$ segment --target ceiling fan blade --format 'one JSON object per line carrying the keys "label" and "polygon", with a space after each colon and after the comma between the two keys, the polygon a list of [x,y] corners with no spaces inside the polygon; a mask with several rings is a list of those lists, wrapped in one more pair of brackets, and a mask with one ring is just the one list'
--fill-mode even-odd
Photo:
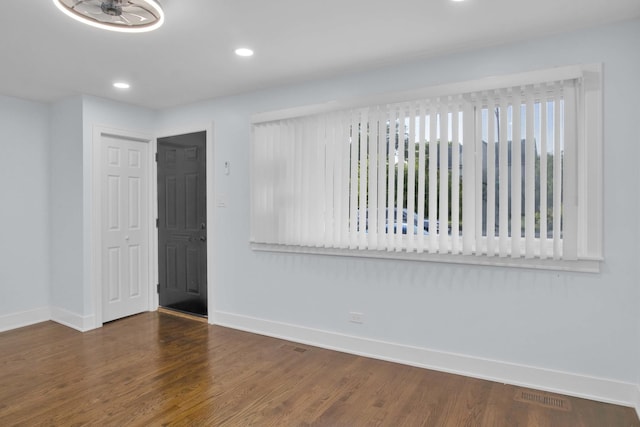
{"label": "ceiling fan blade", "polygon": [[125,14],[121,14],[120,16],[119,14],[119,18],[123,21],[128,25],[131,25],[131,21],[130,20],[126,18]]}
{"label": "ceiling fan blade", "polygon": [[131,13],[126,13],[130,16],[136,17],[141,22],[146,21],[149,19],[145,17],[137,14]]}
{"label": "ceiling fan blade", "polygon": [[134,17],[138,18],[140,22],[146,21],[150,19],[149,15],[150,15],[148,11],[147,10],[136,5],[129,5],[127,6],[123,6],[123,11],[127,13],[130,17]]}
{"label": "ceiling fan blade", "polygon": [[73,6],[73,9],[81,13],[96,15],[102,14],[103,13],[100,5],[96,4],[96,3],[89,0],[85,0],[79,1]]}

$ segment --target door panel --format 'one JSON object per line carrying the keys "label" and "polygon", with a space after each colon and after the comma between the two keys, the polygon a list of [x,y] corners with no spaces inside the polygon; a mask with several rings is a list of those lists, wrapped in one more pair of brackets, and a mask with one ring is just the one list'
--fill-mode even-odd
{"label": "door panel", "polygon": [[148,168],[148,143],[113,136],[101,135],[102,152],[104,161],[102,171],[102,202],[103,210],[102,233],[103,257],[102,261],[103,311],[102,321],[106,322],[148,310],[149,306],[149,282],[148,271],[149,259]]}
{"label": "door panel", "polygon": [[160,306],[205,316],[207,311],[206,254],[207,249],[206,210],[206,131],[158,139],[158,228],[159,302]]}

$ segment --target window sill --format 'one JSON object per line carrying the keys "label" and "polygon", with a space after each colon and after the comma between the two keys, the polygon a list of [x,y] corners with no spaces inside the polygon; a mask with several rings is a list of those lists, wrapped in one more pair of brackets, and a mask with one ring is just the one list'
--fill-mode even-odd
{"label": "window sill", "polygon": [[529,258],[517,258],[481,255],[439,254],[392,251],[365,250],[299,246],[258,243],[251,242],[250,246],[252,250],[257,251],[338,256],[344,256],[412,261],[433,262],[501,267],[521,268],[541,270],[566,271],[588,273],[599,273],[602,259],[585,259],[572,261],[564,260]]}

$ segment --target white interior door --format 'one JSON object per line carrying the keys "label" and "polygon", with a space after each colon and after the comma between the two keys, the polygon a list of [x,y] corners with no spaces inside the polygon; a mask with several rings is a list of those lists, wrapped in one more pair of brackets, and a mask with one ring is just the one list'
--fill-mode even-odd
{"label": "white interior door", "polygon": [[101,186],[102,226],[102,321],[106,322],[149,310],[149,238],[148,167],[149,144],[117,136],[102,134],[101,138],[102,180]]}

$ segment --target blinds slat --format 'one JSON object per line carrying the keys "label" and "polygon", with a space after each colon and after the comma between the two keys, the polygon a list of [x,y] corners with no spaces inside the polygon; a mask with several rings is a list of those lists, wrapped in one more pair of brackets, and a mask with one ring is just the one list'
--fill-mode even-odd
{"label": "blinds slat", "polygon": [[485,253],[486,249],[482,244],[483,232],[483,216],[484,212],[483,199],[483,168],[485,153],[484,153],[483,130],[483,108],[481,102],[475,105],[475,123],[476,127],[475,138],[476,163],[474,179],[475,183],[475,209],[474,213],[475,219],[475,254],[479,256]]}
{"label": "blinds slat", "polygon": [[499,255],[502,257],[509,255],[510,249],[510,245],[508,228],[509,224],[509,189],[508,138],[507,134],[508,120],[508,108],[506,91],[502,91],[501,95],[499,111],[499,133],[498,137],[499,145],[499,177],[498,181],[499,189],[499,196],[498,200],[499,206]]}
{"label": "blinds slat", "polygon": [[275,166],[286,163],[286,148],[282,141],[281,132],[281,127],[278,125],[273,126],[274,162],[276,178],[275,186],[271,190],[273,195],[275,227],[274,232],[276,236],[275,241],[279,244],[283,244],[285,240],[286,224],[285,212],[283,208],[282,203],[284,196],[286,181],[286,168]]}
{"label": "blinds slat", "polygon": [[327,114],[323,114],[320,118],[318,137],[318,151],[320,159],[320,163],[319,168],[322,174],[320,182],[321,187],[319,190],[322,196],[322,200],[318,214],[319,221],[318,240],[317,247],[333,247],[334,229],[335,225],[332,218],[332,214],[334,207],[333,191],[335,176],[335,140],[331,132],[331,117]]}
{"label": "blinds slat", "polygon": [[414,233],[414,224],[417,220],[414,215],[415,209],[415,168],[416,164],[415,151],[415,141],[416,113],[415,104],[409,104],[409,132],[407,148],[408,152],[407,173],[407,243],[407,251],[411,252],[415,250],[416,242],[416,237]]}
{"label": "blinds slat", "polygon": [[521,219],[522,217],[522,146],[521,127],[522,107],[520,97],[515,97],[512,108],[512,185],[511,206],[512,210],[511,217],[511,257],[516,258],[521,257],[522,251],[521,243],[522,227]]}
{"label": "blinds slat", "polygon": [[293,162],[293,153],[288,136],[288,128],[286,127],[286,123],[283,122],[278,124],[282,158],[282,163],[281,167],[283,172],[283,179],[282,186],[280,189],[281,205],[279,208],[282,212],[283,224],[282,235],[282,244],[289,244],[290,222],[290,211],[292,202],[291,193],[291,183],[290,179],[292,178],[291,169],[291,165]]}
{"label": "blinds slat", "polygon": [[313,246],[312,232],[310,227],[313,210],[311,204],[311,194],[314,188],[317,176],[314,176],[315,168],[314,153],[316,132],[312,116],[305,119],[303,138],[300,142],[304,151],[303,157],[304,161],[303,186],[302,190],[303,204],[303,209],[301,219],[301,231],[303,238],[303,242],[305,246]]}
{"label": "blinds slat", "polygon": [[471,255],[474,249],[476,230],[476,213],[477,209],[476,204],[476,177],[475,168],[477,160],[475,150],[477,145],[476,134],[476,115],[474,106],[469,102],[465,102],[463,109],[463,151],[462,190],[463,194],[462,211],[463,218],[462,225],[462,238],[463,242],[462,253],[465,255]]}
{"label": "blinds slat", "polygon": [[305,243],[303,231],[303,220],[302,218],[305,212],[304,207],[305,200],[304,195],[305,184],[303,179],[305,167],[304,161],[305,153],[303,141],[305,136],[303,123],[295,120],[295,129],[294,142],[296,149],[296,185],[294,197],[296,201],[295,221],[294,226],[295,240],[296,244],[302,245]]}
{"label": "blinds slat", "polygon": [[291,225],[293,223],[295,208],[297,201],[294,196],[295,194],[295,165],[296,157],[294,134],[293,125],[288,121],[283,121],[280,125],[280,133],[285,153],[286,165],[284,166],[285,170],[285,181],[282,195],[284,199],[284,206],[283,206],[285,221],[287,225],[283,234],[283,244],[291,244],[293,241],[293,233]]}
{"label": "blinds slat", "polygon": [[265,135],[265,139],[260,144],[258,148],[260,157],[262,160],[259,169],[259,173],[261,181],[263,184],[261,190],[258,195],[258,202],[260,215],[258,219],[259,223],[258,227],[262,230],[261,235],[261,239],[268,242],[268,235],[269,231],[266,220],[268,214],[266,202],[266,194],[265,190],[267,185],[268,173],[267,169],[269,166],[267,162],[267,146],[269,135],[269,130],[266,128]]}
{"label": "blinds slat", "polygon": [[378,231],[376,226],[378,213],[378,202],[377,204],[378,193],[378,107],[370,108],[368,124],[369,124],[369,133],[368,150],[369,154],[368,167],[368,193],[366,215],[365,219],[367,231],[367,247],[370,249],[376,249],[378,245]]}
{"label": "blinds slat", "polygon": [[389,161],[387,150],[387,138],[386,123],[387,113],[386,109],[380,106],[377,117],[378,125],[378,188],[377,227],[378,242],[377,249],[382,250],[386,248],[387,238],[385,231],[385,211],[387,204],[386,196],[387,188],[387,177]]}
{"label": "blinds slat", "polygon": [[300,244],[299,233],[299,220],[301,199],[298,197],[299,193],[300,181],[301,157],[300,149],[297,143],[298,123],[295,121],[286,121],[289,128],[289,142],[291,149],[293,161],[292,170],[293,179],[291,185],[291,192],[290,196],[292,200],[291,206],[290,239],[291,244]]}
{"label": "blinds slat", "polygon": [[437,138],[438,132],[438,115],[436,105],[432,105],[429,112],[429,130],[430,134],[428,148],[429,160],[428,164],[429,178],[429,192],[428,213],[430,233],[429,234],[429,253],[436,253],[438,250],[438,237],[435,231],[438,218],[437,203],[438,202],[437,195],[438,188],[437,185],[437,164],[438,142]]}
{"label": "blinds slat", "polygon": [[535,254],[534,250],[535,238],[534,232],[535,230],[535,151],[534,128],[534,101],[531,92],[529,91],[526,98],[526,140],[525,147],[526,151],[525,156],[525,258],[532,258]]}
{"label": "blinds slat", "polygon": [[548,130],[547,113],[547,101],[546,96],[541,97],[540,114],[540,167],[539,171],[540,175],[540,223],[539,227],[540,249],[540,259],[547,259],[547,171],[547,134]]}
{"label": "blinds slat", "polygon": [[406,140],[405,142],[405,128],[406,106],[401,104],[398,117],[398,163],[397,186],[397,204],[396,217],[394,221],[396,239],[395,246],[396,251],[402,251],[403,229],[404,187],[405,155]]}
{"label": "blinds slat", "polygon": [[495,105],[493,101],[488,105],[487,112],[488,137],[486,155],[486,165],[487,175],[486,186],[487,190],[486,213],[486,228],[487,250],[487,255],[492,256],[496,253],[495,229],[496,209],[496,166],[495,162],[496,158],[495,129],[496,124],[495,109]]}
{"label": "blinds slat", "polygon": [[296,149],[296,184],[294,196],[296,202],[295,221],[294,223],[295,243],[300,245],[304,244],[303,227],[302,217],[304,213],[304,188],[303,175],[302,171],[305,169],[304,160],[304,147],[301,142],[304,138],[304,126],[302,122],[298,121],[293,121],[295,128],[294,142]]}
{"label": "blinds slat", "polygon": [[331,186],[332,180],[332,176],[328,181],[329,185],[325,185],[327,182],[327,163],[329,159],[327,159],[325,146],[327,125],[325,114],[318,117],[316,133],[316,168],[318,175],[316,182],[316,189],[318,196],[317,200],[313,198],[315,211],[311,228],[315,232],[314,237],[316,247],[325,247],[325,242],[330,241],[331,234],[327,235],[327,225],[328,219],[326,216],[328,206],[328,199],[330,192],[326,188]]}
{"label": "blinds slat", "polygon": [[311,199],[310,194],[314,189],[316,176],[311,176],[315,168],[314,156],[315,140],[316,135],[315,124],[311,118],[307,118],[303,126],[303,137],[299,142],[303,149],[303,171],[307,171],[312,173],[303,173],[303,179],[302,196],[303,200],[301,220],[301,233],[304,245],[308,246],[312,246],[313,242],[310,225],[312,220],[310,217],[312,213]]}
{"label": "blinds slat", "polygon": [[351,111],[350,142],[351,151],[350,158],[350,193],[349,216],[349,248],[354,249],[358,247],[357,238],[357,215],[358,193],[358,171],[359,149],[359,118],[356,111]]}
{"label": "blinds slat", "polygon": [[360,116],[359,125],[359,157],[358,161],[359,165],[359,198],[357,211],[358,213],[358,248],[362,250],[366,248],[367,244],[366,224],[367,206],[368,163],[368,133],[367,135],[368,117],[366,111],[362,111]]}
{"label": "blinds slat", "polygon": [[559,259],[562,255],[561,214],[562,198],[562,156],[561,119],[561,102],[562,92],[559,84],[556,84],[555,90],[554,109],[554,154],[553,177],[554,182],[553,189],[553,245],[554,259]]}
{"label": "blinds slat", "polygon": [[577,99],[575,87],[571,82],[565,82],[563,89],[564,107],[564,154],[563,177],[564,181],[563,186],[565,197],[563,201],[563,259],[570,260],[576,260],[578,253],[577,230],[577,205],[578,193],[577,170],[576,166],[577,160],[577,146],[576,142],[577,130],[577,124],[576,109]]}
{"label": "blinds slat", "polygon": [[263,170],[267,167],[265,155],[265,141],[268,136],[268,129],[262,128],[262,135],[263,139],[257,144],[255,150],[257,157],[259,160],[256,170],[256,176],[261,184],[258,191],[256,193],[256,210],[258,215],[256,219],[256,225],[259,232],[257,236],[258,240],[262,242],[268,242],[266,235],[267,231],[264,226],[264,219],[266,215],[266,207],[264,201],[264,186],[266,185],[265,170]]}
{"label": "blinds slat", "polygon": [[454,255],[460,253],[460,241],[459,236],[460,226],[459,222],[460,214],[460,135],[459,128],[460,124],[459,119],[460,111],[460,107],[457,102],[452,109],[452,156],[451,179],[451,238],[452,244],[451,251]]}
{"label": "blinds slat", "polygon": [[327,145],[327,156],[331,156],[333,176],[331,181],[332,187],[329,196],[331,198],[329,216],[331,223],[331,237],[330,242],[327,247],[335,248],[339,247],[340,237],[340,203],[339,199],[340,195],[341,179],[342,171],[340,158],[341,152],[341,141],[338,122],[337,118],[335,114],[330,114],[328,118],[327,138],[331,140],[331,153]]}
{"label": "blinds slat", "polygon": [[313,234],[316,247],[323,247],[328,239],[326,236],[327,226],[326,212],[328,205],[327,198],[328,194],[325,185],[327,181],[326,172],[327,159],[325,155],[326,116],[322,115],[318,117],[316,132],[316,145],[315,150],[316,154],[315,161],[315,169],[318,173],[315,190],[319,197],[310,199],[314,202],[312,206],[314,210],[313,220],[311,224],[311,230],[315,233]]}
{"label": "blinds slat", "polygon": [[387,251],[394,251],[396,242],[393,227],[395,203],[395,167],[396,153],[395,149],[396,139],[396,109],[393,105],[389,110],[388,121],[388,157],[389,161],[388,174],[388,195],[386,212],[385,212],[387,246]]}
{"label": "blinds slat", "polygon": [[266,229],[266,239],[270,242],[277,242],[277,236],[275,228],[277,219],[274,207],[274,188],[277,184],[277,177],[276,168],[273,166],[275,158],[274,151],[274,133],[275,127],[271,125],[268,130],[268,135],[263,146],[264,147],[265,165],[263,169],[265,178],[266,187],[264,191],[264,202],[265,212],[264,221]]}
{"label": "blinds slat", "polygon": [[351,188],[350,183],[351,157],[350,129],[351,123],[350,114],[344,112],[340,114],[339,122],[340,130],[340,142],[342,155],[341,158],[342,171],[341,176],[340,199],[340,215],[339,219],[340,223],[340,248],[346,248],[349,246],[350,234],[349,226],[350,214],[349,210],[350,198],[350,192]]}
{"label": "blinds slat", "polygon": [[259,191],[257,187],[259,176],[258,170],[259,164],[259,157],[257,151],[257,147],[262,138],[263,125],[255,125],[252,129],[252,143],[250,147],[250,177],[252,185],[250,187],[250,242],[259,242],[258,236],[261,231],[256,222],[259,214],[256,197]]}
{"label": "blinds slat", "polygon": [[449,108],[445,103],[440,110],[440,115],[439,172],[440,183],[439,188],[439,253],[448,253],[448,215],[449,211],[448,200],[449,193],[448,189],[449,183],[448,175],[449,171],[449,160],[448,156],[449,146]]}
{"label": "blinds slat", "polygon": [[[425,143],[426,139],[425,134],[426,130],[425,121],[426,117],[425,105],[422,101],[419,106],[418,134],[417,141],[419,151],[418,160],[418,192],[417,205],[418,223],[419,225],[424,224],[425,214],[425,161]],[[424,250],[424,232],[419,232],[417,238],[417,252],[421,254]]]}
{"label": "blinds slat", "polygon": [[306,216],[308,222],[306,224],[306,230],[308,237],[308,244],[311,246],[318,246],[321,242],[318,236],[322,231],[319,225],[320,206],[322,201],[321,183],[324,181],[323,176],[323,171],[320,167],[320,160],[318,147],[319,145],[319,117],[310,118],[309,135],[308,139],[309,159],[310,166],[308,170],[309,180],[309,185],[307,189],[307,206],[308,212]]}

